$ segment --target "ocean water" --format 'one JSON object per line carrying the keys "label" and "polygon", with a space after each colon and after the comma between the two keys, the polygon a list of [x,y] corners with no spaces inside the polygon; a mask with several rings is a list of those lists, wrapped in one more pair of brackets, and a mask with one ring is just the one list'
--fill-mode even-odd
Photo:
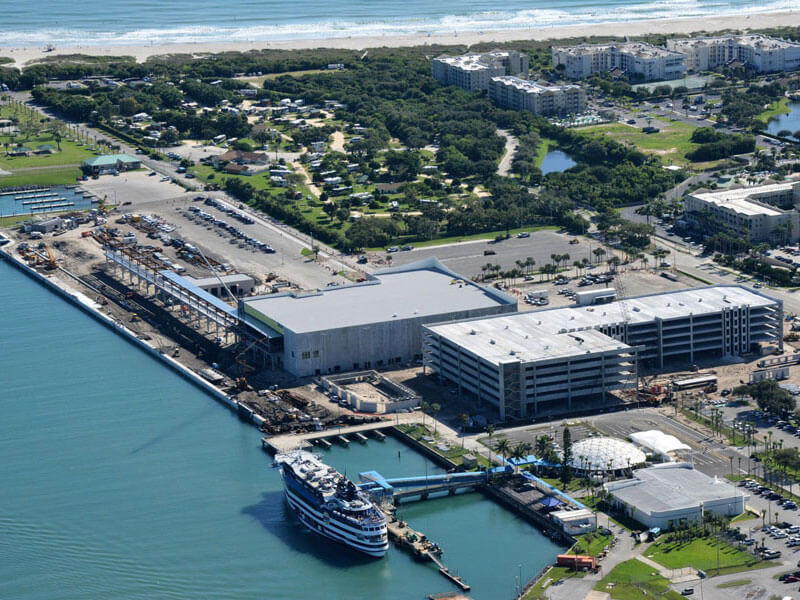
{"label": "ocean water", "polygon": [[[392,547],[385,559],[369,561],[303,530],[286,508],[279,473],[270,468],[271,460],[260,448],[259,433],[169,369],[0,260],[0,356],[0,599],[51,600],[87,598],[195,600],[201,598],[292,600],[298,598],[409,600],[452,589],[430,564],[420,564]],[[405,505],[400,515],[443,546],[445,562],[464,576],[477,600],[513,598],[514,579],[521,569],[526,580],[560,551],[537,531],[479,494],[466,495]],[[372,468],[392,477],[437,471],[434,465],[393,439],[329,451],[327,461],[352,475]]]}
{"label": "ocean water", "polygon": [[279,0],[131,0],[25,0],[14,2],[0,2],[3,17],[0,21],[0,46],[25,46],[47,44],[83,46],[121,44],[138,45],[185,42],[250,41],[428,33],[443,33],[555,26],[664,18],[695,17],[787,10],[798,8],[795,0],[613,0],[514,0],[502,3],[479,0],[446,0],[439,2],[424,0],[297,0],[290,2]]}

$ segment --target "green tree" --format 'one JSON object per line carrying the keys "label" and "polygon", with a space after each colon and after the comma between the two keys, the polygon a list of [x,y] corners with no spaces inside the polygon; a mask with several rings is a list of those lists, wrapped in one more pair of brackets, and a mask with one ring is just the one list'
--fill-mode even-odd
{"label": "green tree", "polygon": [[560,478],[563,485],[566,486],[571,481],[572,475],[572,469],[571,465],[572,455],[572,445],[571,432],[569,427],[565,427],[562,434],[563,442],[563,452]]}

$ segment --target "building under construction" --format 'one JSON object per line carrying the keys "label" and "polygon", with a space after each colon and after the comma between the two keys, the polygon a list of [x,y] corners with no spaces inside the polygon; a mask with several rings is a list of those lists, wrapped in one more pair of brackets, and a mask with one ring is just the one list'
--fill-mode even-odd
{"label": "building under construction", "polygon": [[774,343],[782,350],[782,302],[740,286],[717,286],[635,297],[603,305],[551,309],[425,326],[423,347],[424,364],[442,377],[455,383],[458,387],[497,407],[501,419],[527,418],[574,411],[604,400],[609,392],[635,385],[639,362],[653,369],[663,369],[671,362],[683,362],[746,354],[758,350],[760,344]]}

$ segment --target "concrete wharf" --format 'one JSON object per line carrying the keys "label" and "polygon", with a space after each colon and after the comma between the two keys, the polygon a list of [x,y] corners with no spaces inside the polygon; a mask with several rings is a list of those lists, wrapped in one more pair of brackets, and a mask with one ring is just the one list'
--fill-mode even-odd
{"label": "concrete wharf", "polygon": [[[299,447],[305,448],[320,440],[334,440],[339,436],[344,436],[370,432],[379,439],[384,439],[386,435],[379,431],[395,426],[393,421],[384,421],[334,428],[326,430],[301,434],[285,434],[262,438],[262,448],[273,454],[286,452]],[[321,445],[326,448],[331,447],[323,444]]]}

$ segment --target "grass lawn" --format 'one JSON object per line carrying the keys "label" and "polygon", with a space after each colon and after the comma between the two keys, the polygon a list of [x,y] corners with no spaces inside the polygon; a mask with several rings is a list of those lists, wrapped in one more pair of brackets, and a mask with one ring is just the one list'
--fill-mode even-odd
{"label": "grass lawn", "polygon": [[598,532],[594,532],[576,536],[577,542],[573,549],[569,552],[576,554],[596,556],[603,551],[604,547],[608,546],[614,538],[613,534],[607,536],[603,535]]}
{"label": "grass lawn", "polygon": [[[706,571],[710,574],[717,574],[717,546],[716,541],[710,538],[702,538],[694,539],[688,543],[667,542],[668,536],[664,536],[658,541],[651,545],[646,552],[646,556],[667,567],[675,569],[687,567],[692,567]],[[720,540],[719,547],[719,560],[720,572],[731,572],[753,568],[759,568],[760,561],[747,552],[738,549]]]}
{"label": "grass lawn", "polygon": [[766,123],[771,119],[779,116],[783,114],[787,114],[791,112],[788,106],[789,104],[789,99],[784,97],[777,101],[772,103],[767,110],[759,114],[756,118],[757,119]]}
{"label": "grass lawn", "polygon": [[33,185],[54,185],[75,183],[76,179],[80,172],[78,168],[64,167],[66,168],[46,169],[36,169],[15,174],[9,175],[0,175],[0,188]]}
{"label": "grass lawn", "polygon": [[618,565],[595,586],[595,590],[609,593],[614,600],[648,600],[652,598],[659,598],[667,600],[679,600],[683,597],[677,592],[669,588],[668,580],[661,576],[651,567],[636,559],[632,559]]}
{"label": "grass lawn", "polygon": [[644,152],[658,155],[665,159],[681,166],[687,166],[693,164],[684,157],[686,153],[698,147],[698,145],[690,141],[691,133],[697,128],[679,121],[674,121],[657,133],[649,134],[643,133],[640,128],[620,123],[612,123],[588,127],[583,130],[600,135],[603,134],[616,141],[633,145],[638,149]]}
{"label": "grass lawn", "polygon": [[543,138],[537,150],[535,162],[537,167],[541,167],[544,160],[549,149],[550,144],[550,140],[546,138]]}
{"label": "grass lawn", "polygon": [[718,588],[722,589],[743,586],[752,583],[752,580],[748,579],[741,579],[739,580],[734,580],[717,585]]}
{"label": "grass lawn", "polygon": [[549,570],[547,574],[542,577],[523,597],[522,600],[542,600],[546,599],[545,590],[552,585],[560,580],[575,577],[583,577],[584,573],[580,571],[574,571],[567,567],[560,567],[556,566]]}
{"label": "grass lawn", "polygon": [[[78,164],[96,154],[84,146],[79,146],[73,142],[61,139],[61,152],[57,151],[53,154],[34,154],[30,156],[8,156],[4,152],[0,153],[0,168],[7,170],[73,164]],[[34,138],[26,142],[17,138],[18,143],[35,150],[38,145],[45,144],[56,145],[49,136],[42,136]],[[0,145],[9,138],[0,136]]]}
{"label": "grass lawn", "polygon": [[[411,425],[400,425],[396,428],[405,433],[438,454],[446,458],[456,464],[461,464],[463,455],[470,451],[459,446],[450,446],[449,450],[443,451],[434,444],[420,438],[429,436],[438,440],[438,433],[434,432],[432,428],[417,424]],[[486,467],[490,466],[487,460],[479,454],[476,458],[479,465]]]}
{"label": "grass lawn", "polygon": [[32,215],[28,214],[22,215],[17,215],[5,217],[0,217],[0,228],[12,227],[17,224],[30,219]]}

